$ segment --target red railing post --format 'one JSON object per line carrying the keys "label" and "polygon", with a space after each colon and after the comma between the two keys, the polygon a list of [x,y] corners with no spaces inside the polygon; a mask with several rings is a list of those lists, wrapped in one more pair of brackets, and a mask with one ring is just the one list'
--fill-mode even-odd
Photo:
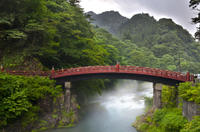
{"label": "red railing post", "polygon": [[194,75],[192,73],[191,77],[191,81],[194,82]]}
{"label": "red railing post", "polygon": [[186,77],[186,81],[190,81],[190,74],[191,73],[187,72]]}
{"label": "red railing post", "polygon": [[116,67],[116,71],[119,72],[119,68],[120,66],[117,62]]}
{"label": "red railing post", "polygon": [[50,74],[51,78],[55,72],[55,69],[53,65],[51,72],[51,76]]}
{"label": "red railing post", "polygon": [[4,72],[4,69],[2,64],[0,67],[1,72]]}

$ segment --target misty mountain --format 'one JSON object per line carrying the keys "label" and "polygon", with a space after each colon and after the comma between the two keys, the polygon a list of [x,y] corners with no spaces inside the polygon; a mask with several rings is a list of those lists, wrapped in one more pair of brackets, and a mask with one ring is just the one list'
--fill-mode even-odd
{"label": "misty mountain", "polygon": [[153,36],[156,34],[162,35],[166,34],[170,32],[176,32],[179,38],[187,43],[193,41],[193,37],[191,36],[187,30],[183,29],[183,27],[179,25],[178,25],[171,19],[169,19],[163,18],[158,21],[153,17],[148,14],[145,13],[139,14],[134,15],[131,19],[129,19],[123,16],[118,12],[114,11],[107,11],[100,14],[97,14],[93,12],[88,12],[87,14],[91,16],[91,22],[96,25],[107,30],[108,31],[112,34],[119,36],[124,39],[127,39],[132,40],[137,43],[143,41],[146,37]]}
{"label": "misty mountain", "polygon": [[158,21],[148,14],[138,14],[136,15],[135,15],[129,20],[121,25],[118,29],[118,36],[123,39],[128,39],[140,46],[144,46],[150,48],[155,45],[157,45],[169,43],[174,43],[180,46],[186,45],[188,43],[192,43],[194,40],[187,30],[183,29],[183,27],[174,23],[172,19],[168,19],[164,18]]}
{"label": "misty mountain", "polygon": [[96,25],[107,30],[108,31],[113,34],[117,34],[119,27],[129,19],[123,16],[118,12],[114,11],[106,11],[108,12],[104,12],[100,14],[97,14],[93,12],[88,12],[87,14],[91,16],[92,19],[91,22]]}
{"label": "misty mountain", "polygon": [[[87,13],[91,15],[92,23],[100,27],[105,29],[122,40],[129,40],[133,43],[140,47],[145,47],[150,49],[155,52],[154,53],[160,57],[166,53],[172,53],[177,51],[173,48],[184,50],[190,54],[189,49],[190,51],[190,44],[194,42],[194,39],[190,33],[181,26],[176,24],[172,19],[163,18],[157,21],[154,17],[149,15],[145,13],[139,14],[134,15],[133,17],[129,19],[120,15],[118,12],[111,11],[107,11],[100,14],[96,14],[92,12]],[[160,51],[164,51],[161,54]]]}
{"label": "misty mountain", "polygon": [[[92,12],[87,13],[91,16],[91,22],[99,27],[104,29],[110,33],[108,33],[99,29],[97,33],[105,36],[100,38],[108,38],[105,44],[109,44],[113,40],[111,36],[113,36],[118,39],[113,41],[114,45],[121,52],[120,56],[125,56],[124,60],[128,61],[128,64],[133,65],[142,66],[157,67],[165,69],[175,70],[179,71],[188,69],[192,66],[198,69],[200,58],[199,54],[200,50],[200,43],[196,42],[192,35],[180,25],[176,24],[173,20],[168,18],[164,18],[157,20],[152,16],[146,13],[138,14],[135,15],[129,19],[122,16],[117,12],[112,11],[108,11],[100,14],[96,14]],[[144,62],[140,62],[144,60]],[[111,33],[112,35],[108,34]]]}

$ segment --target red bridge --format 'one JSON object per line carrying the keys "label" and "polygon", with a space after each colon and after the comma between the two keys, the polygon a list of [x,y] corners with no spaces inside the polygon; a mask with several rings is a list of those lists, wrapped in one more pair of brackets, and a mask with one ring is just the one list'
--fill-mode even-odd
{"label": "red bridge", "polygon": [[161,83],[169,85],[175,85],[181,82],[192,81],[194,80],[194,76],[189,74],[189,71],[187,74],[183,74],[179,72],[168,71],[166,70],[162,70],[154,68],[143,67],[133,66],[123,66],[118,65],[114,66],[92,66],[73,68],[66,69],[47,71],[49,72],[41,72],[13,71],[5,71],[10,74],[33,76],[31,75],[47,76],[53,79],[57,80],[57,82],[73,81],[77,80],[94,79],[103,78],[124,79],[131,79],[136,80],[147,81],[157,83]]}

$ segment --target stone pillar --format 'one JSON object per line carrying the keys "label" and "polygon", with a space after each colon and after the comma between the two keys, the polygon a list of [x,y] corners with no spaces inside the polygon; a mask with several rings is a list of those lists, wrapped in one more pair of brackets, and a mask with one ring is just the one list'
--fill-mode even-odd
{"label": "stone pillar", "polygon": [[64,102],[64,106],[67,112],[71,111],[70,110],[70,106],[71,104],[70,105],[71,99],[71,91],[70,93],[71,86],[71,82],[65,82],[64,87],[65,85],[65,89]]}
{"label": "stone pillar", "polygon": [[162,98],[162,84],[158,83],[153,83],[153,107],[156,108],[161,108],[162,107],[162,103],[161,98],[162,100],[161,96]]}
{"label": "stone pillar", "polygon": [[193,102],[190,102],[183,100],[183,107],[182,112],[183,116],[185,116],[190,122],[194,116],[199,116],[200,114],[200,104],[197,104]]}

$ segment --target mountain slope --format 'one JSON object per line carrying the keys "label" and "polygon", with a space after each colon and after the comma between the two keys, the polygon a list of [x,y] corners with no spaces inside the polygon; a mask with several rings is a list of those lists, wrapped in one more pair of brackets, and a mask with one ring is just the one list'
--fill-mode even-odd
{"label": "mountain slope", "polygon": [[[106,29],[120,40],[120,44],[116,44],[115,47],[121,52],[120,56],[126,57],[122,60],[126,60],[127,64],[132,65],[142,66],[155,67],[163,69],[167,69],[177,71],[190,71],[195,73],[199,71],[200,61],[200,55],[197,53],[200,53],[200,43],[195,41],[191,34],[181,26],[176,24],[172,19],[168,19],[164,18],[157,21],[156,19],[148,14],[138,14],[134,15],[131,19],[124,19],[123,17],[117,25],[113,24],[111,20],[116,21],[110,18],[115,18],[116,14],[120,14],[115,12],[112,17],[113,10],[112,13],[108,12],[105,12],[101,14],[94,14],[90,17],[95,20],[95,24],[100,27]],[[127,45],[121,50],[121,45]],[[113,29],[116,31],[113,34]],[[94,20],[92,21],[94,24]],[[117,18],[120,19],[120,17]]]}
{"label": "mountain slope", "polygon": [[107,30],[111,33],[113,34],[117,34],[118,30],[118,29],[121,25],[121,24],[125,23],[128,19],[129,18],[123,17],[123,16],[118,13],[120,12],[110,11],[106,11],[108,12],[104,12],[100,14],[95,14],[94,12],[90,12],[86,13],[89,14],[93,20],[92,21],[93,24],[98,25],[98,26]]}

